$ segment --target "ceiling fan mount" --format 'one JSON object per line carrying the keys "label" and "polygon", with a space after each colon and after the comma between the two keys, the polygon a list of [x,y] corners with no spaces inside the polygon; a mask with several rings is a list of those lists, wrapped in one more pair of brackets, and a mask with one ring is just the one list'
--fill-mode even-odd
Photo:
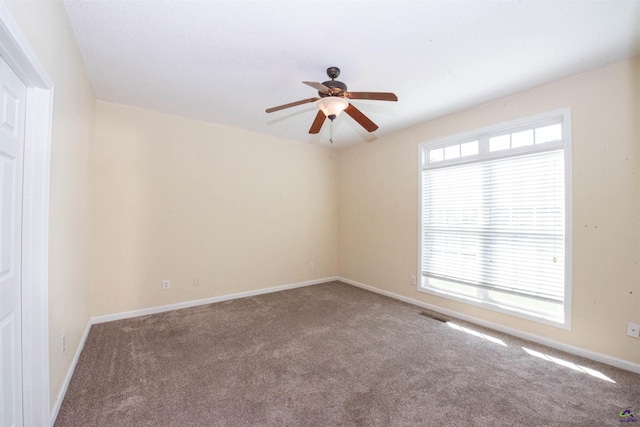
{"label": "ceiling fan mount", "polygon": [[337,67],[328,67],[326,71],[329,78],[330,78],[333,80],[335,80],[340,74],[340,69]]}
{"label": "ceiling fan mount", "polygon": [[360,99],[390,101],[397,101],[397,97],[394,93],[388,92],[349,92],[345,83],[335,80],[340,74],[340,69],[337,67],[330,67],[325,71],[331,80],[322,83],[305,81],[303,83],[316,89],[319,97],[310,98],[266,109],[267,114],[273,112],[299,105],[316,102],[320,110],[317,114],[315,119],[309,131],[312,134],[318,134],[326,118],[328,118],[333,121],[341,111],[344,111],[369,132],[376,130],[379,127],[347,100]]}

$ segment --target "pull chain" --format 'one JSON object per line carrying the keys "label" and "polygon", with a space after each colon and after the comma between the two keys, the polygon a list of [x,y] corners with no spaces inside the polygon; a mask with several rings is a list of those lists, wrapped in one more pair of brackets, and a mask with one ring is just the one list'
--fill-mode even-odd
{"label": "pull chain", "polygon": [[330,143],[333,144],[333,120],[330,120]]}

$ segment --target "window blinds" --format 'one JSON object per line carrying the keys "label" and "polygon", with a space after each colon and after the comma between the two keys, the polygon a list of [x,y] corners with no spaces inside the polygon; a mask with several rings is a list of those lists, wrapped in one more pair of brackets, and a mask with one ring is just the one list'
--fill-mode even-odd
{"label": "window blinds", "polygon": [[564,298],[564,217],[564,149],[557,149],[536,153],[423,170],[422,179],[422,274],[427,278],[434,278],[546,301],[562,302]]}

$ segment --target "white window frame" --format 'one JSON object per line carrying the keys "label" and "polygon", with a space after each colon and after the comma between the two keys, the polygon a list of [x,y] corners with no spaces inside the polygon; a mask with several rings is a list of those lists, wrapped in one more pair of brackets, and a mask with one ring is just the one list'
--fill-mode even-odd
{"label": "white window frame", "polygon": [[[571,112],[569,107],[545,113],[516,120],[422,143],[419,146],[418,176],[419,182],[419,211],[418,262],[417,287],[418,291],[457,301],[495,311],[564,329],[571,331],[572,284],[572,163],[571,134]],[[513,156],[517,154],[534,152],[530,147],[512,148],[504,151],[488,152],[488,141],[490,137],[506,133],[512,133],[522,129],[529,129],[533,126],[542,126],[546,123],[560,120],[562,124],[562,142],[543,143],[536,152],[562,147],[564,151],[565,213],[564,296],[564,320],[560,321],[540,316],[513,307],[506,307],[490,301],[448,293],[444,291],[425,286],[422,266],[423,254],[423,239],[424,233],[422,220],[423,216],[423,171],[425,164],[429,162],[428,155],[430,150],[462,143],[478,140],[481,154],[453,159],[437,161],[437,167],[463,164],[478,161],[479,155],[485,160],[490,160]]]}

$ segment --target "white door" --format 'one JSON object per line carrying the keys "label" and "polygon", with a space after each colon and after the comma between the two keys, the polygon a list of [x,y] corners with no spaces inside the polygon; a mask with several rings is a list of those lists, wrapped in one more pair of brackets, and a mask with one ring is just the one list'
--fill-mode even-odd
{"label": "white door", "polygon": [[22,426],[22,390],[21,311],[21,246],[22,192],[22,172],[23,164],[26,87],[0,57],[0,368],[0,427]]}

